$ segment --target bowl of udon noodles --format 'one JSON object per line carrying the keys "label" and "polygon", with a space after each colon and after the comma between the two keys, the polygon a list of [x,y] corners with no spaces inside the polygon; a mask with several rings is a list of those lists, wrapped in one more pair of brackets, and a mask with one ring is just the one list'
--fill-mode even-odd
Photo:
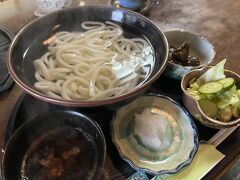
{"label": "bowl of udon noodles", "polygon": [[7,62],[9,71],[14,81],[28,93],[38,99],[59,105],[75,107],[92,107],[109,106],[113,107],[125,104],[133,100],[144,93],[150,86],[162,73],[166,67],[168,51],[168,46],[166,38],[159,28],[147,18],[137,13],[124,9],[107,6],[85,6],[60,10],[37,19],[31,22],[21,29],[15,37],[9,49]]}

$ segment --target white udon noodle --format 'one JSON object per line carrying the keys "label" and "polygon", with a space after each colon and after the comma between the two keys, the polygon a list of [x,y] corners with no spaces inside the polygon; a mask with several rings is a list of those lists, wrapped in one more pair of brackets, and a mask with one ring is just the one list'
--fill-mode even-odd
{"label": "white udon noodle", "polygon": [[143,49],[149,45],[145,40],[138,38],[128,39],[123,36],[123,30],[119,25],[109,22],[104,23],[100,22],[85,21],[80,25],[86,32],[68,32],[64,31],[56,33],[55,35],[45,41],[45,44],[48,44],[48,52],[38,59],[33,62],[35,70],[35,77],[37,81],[34,85],[35,88],[50,97],[59,99],[72,100],[98,100],[120,95],[131,90],[132,88],[136,87],[141,77],[145,76],[139,67],[139,62],[135,63],[135,69],[133,73],[122,79],[117,78],[113,71],[113,62],[122,63],[137,61],[132,56],[141,54]]}

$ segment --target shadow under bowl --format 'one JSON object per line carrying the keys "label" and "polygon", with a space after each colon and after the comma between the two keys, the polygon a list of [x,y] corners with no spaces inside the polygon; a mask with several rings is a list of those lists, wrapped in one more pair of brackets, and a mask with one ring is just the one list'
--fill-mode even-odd
{"label": "shadow under bowl", "polygon": [[[200,69],[196,69],[189,72],[184,76],[181,82],[181,88],[183,92],[183,104],[194,118],[204,125],[208,127],[217,129],[228,128],[233,126],[240,125],[240,117],[234,120],[232,120],[228,122],[224,122],[211,118],[204,114],[199,105],[198,101],[195,99],[186,91],[189,86],[189,82],[194,78],[200,77],[200,76],[208,70],[208,69],[212,67],[210,66]],[[232,71],[228,70],[224,70],[224,75],[225,73],[226,77],[231,77],[235,79],[237,87],[240,87],[240,76],[236,73]]]}
{"label": "shadow under bowl", "polygon": [[[33,96],[44,101],[64,106],[69,106],[82,108],[91,107],[106,107],[111,109],[115,107],[118,107],[128,103],[144,93],[153,82],[158,79],[167,65],[168,45],[165,36],[157,26],[147,18],[137,13],[125,9],[112,7],[113,6],[85,6],[81,7],[75,7],[57,11],[35,20],[27,25],[17,34],[10,47],[7,63],[9,71],[15,82],[28,93]],[[47,51],[47,47],[43,45],[43,42],[54,34],[60,31],[69,31],[71,32],[82,31],[81,22],[85,21],[96,21],[103,22],[110,21],[119,25],[123,28],[125,36],[133,38],[139,37],[147,40],[151,45],[153,50],[154,64],[150,73],[143,83],[137,86],[130,91],[118,96],[112,97],[106,99],[93,101],[65,100],[52,98],[42,93],[36,89],[33,86],[36,81],[34,76],[35,72],[33,65],[33,61],[41,56]]]}
{"label": "shadow under bowl", "polygon": [[[53,154],[53,158],[49,160],[50,165],[46,169],[52,170],[56,170],[64,175],[70,175],[65,173],[67,169],[69,174],[69,166],[73,172],[70,176],[79,179],[79,176],[84,179],[90,177],[93,179],[99,179],[103,172],[103,166],[105,161],[106,151],[106,145],[103,133],[95,121],[82,114],[72,111],[49,111],[28,121],[19,127],[10,139],[6,146],[2,164],[2,172],[3,180],[15,180],[22,179],[23,172],[29,174],[38,171],[37,174],[44,173],[40,175],[46,176],[46,171],[42,171],[42,167],[36,163],[32,167],[30,171],[25,167],[30,167],[30,162],[35,162],[33,157],[38,157],[38,163],[42,163],[39,161],[45,161],[47,164],[47,158],[51,158],[51,151]],[[67,162],[64,159],[64,152],[71,153],[73,148],[79,148],[80,150],[78,155],[68,157]],[[58,166],[53,166],[50,161],[54,161],[54,157],[61,160],[57,161]],[[73,168],[78,168],[81,167],[80,172]],[[61,171],[61,167],[66,170]],[[53,135],[58,132],[59,135]]]}
{"label": "shadow under bowl", "polygon": [[179,64],[171,63],[173,62],[168,62],[167,66],[163,74],[173,79],[176,79],[181,80],[184,75],[188,72],[194,69],[198,69],[205,66],[209,64],[213,61],[215,55],[215,51],[213,45],[205,38],[197,34],[193,33],[183,30],[170,30],[165,32],[164,33],[167,39],[169,46],[173,46],[178,47],[183,43],[186,41],[190,42],[190,44],[189,55],[193,57],[198,57],[200,61],[200,65],[198,66],[184,66]]}

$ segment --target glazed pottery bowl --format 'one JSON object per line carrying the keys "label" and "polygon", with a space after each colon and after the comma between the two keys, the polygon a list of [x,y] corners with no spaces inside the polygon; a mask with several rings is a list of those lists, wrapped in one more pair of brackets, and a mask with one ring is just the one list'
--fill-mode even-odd
{"label": "glazed pottery bowl", "polygon": [[[41,178],[45,179],[48,173],[48,178],[53,178],[68,179],[70,175],[71,178],[84,179],[99,179],[103,173],[102,168],[104,164],[106,153],[106,145],[104,136],[102,131],[95,121],[82,114],[70,110],[62,111],[58,111],[48,111],[27,121],[18,128],[8,142],[4,151],[5,151],[2,163],[2,174],[4,180],[31,179],[36,179],[28,176],[24,178],[24,176],[38,174]],[[30,164],[34,164],[33,168],[28,168]],[[46,166],[48,170],[42,170]],[[57,175],[52,172],[59,172]],[[77,148],[77,154],[72,151],[76,151]],[[72,174],[68,173],[73,170]]]}
{"label": "glazed pottery bowl", "polygon": [[72,2],[71,0],[35,0],[36,2],[36,4],[40,13],[46,14],[57,10],[65,8],[70,6]]}
{"label": "glazed pottery bowl", "polygon": [[[127,105],[119,109],[112,123],[112,139],[118,150],[121,157],[137,170],[144,171],[154,175],[157,175],[167,173],[169,174],[177,172],[184,167],[190,164],[198,148],[199,143],[198,140],[198,136],[196,126],[186,110],[179,104],[166,96],[152,94],[148,94],[139,98]],[[135,128],[139,128],[138,117],[142,120],[142,130],[135,130]],[[159,143],[159,146],[155,146]]]}
{"label": "glazed pottery bowl", "polygon": [[[201,69],[196,69],[189,72],[184,76],[181,82],[181,88],[183,92],[183,102],[185,106],[192,116],[201,123],[206,126],[217,129],[227,128],[238,125],[240,124],[240,118],[226,122],[224,122],[211,118],[204,114],[199,105],[198,101],[193,98],[187,91],[188,86],[189,88],[189,83],[192,79],[200,77],[201,75],[207,71],[210,67],[205,67]],[[240,76],[237,74],[229,70],[224,70],[224,75],[225,73],[226,77],[233,77],[236,81],[237,88],[238,87],[240,87]]]}
{"label": "glazed pottery bowl", "polygon": [[[16,36],[11,45],[8,55],[8,67],[11,75],[16,83],[24,89],[29,94],[44,101],[64,106],[85,107],[94,107],[107,106],[111,108],[117,106],[128,103],[144,93],[153,82],[161,75],[167,64],[168,46],[167,41],[164,35],[155,24],[145,17],[137,13],[123,9],[109,6],[85,6],[83,7],[78,7],[60,10],[37,19],[25,26]],[[133,35],[135,37],[141,37],[146,39],[151,44],[153,51],[153,66],[150,73],[144,82],[129,91],[121,95],[101,100],[86,101],[74,100],[65,100],[52,98],[42,93],[36,89],[33,86],[36,81],[34,77],[35,71],[33,65],[33,61],[37,58],[41,57],[47,50],[47,47],[42,42],[49,38],[52,35],[60,31],[77,31],[81,30],[81,21],[98,21],[103,22],[110,21],[120,25],[124,29],[124,33]]]}
{"label": "glazed pottery bowl", "polygon": [[215,52],[213,47],[207,39],[197,34],[193,33],[183,30],[171,30],[164,32],[164,33],[167,39],[169,46],[173,46],[178,47],[187,40],[190,44],[189,55],[194,57],[198,57],[200,61],[200,65],[198,66],[185,66],[171,62],[169,62],[165,71],[164,74],[165,75],[173,79],[176,79],[181,80],[184,75],[188,72],[194,69],[199,68],[200,68],[209,64],[212,62],[215,55]]}

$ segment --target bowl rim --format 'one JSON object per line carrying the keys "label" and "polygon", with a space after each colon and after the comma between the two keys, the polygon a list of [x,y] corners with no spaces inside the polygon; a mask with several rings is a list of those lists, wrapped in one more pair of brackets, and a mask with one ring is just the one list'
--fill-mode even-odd
{"label": "bowl rim", "polygon": [[149,168],[145,168],[137,166],[133,161],[125,156],[121,151],[121,149],[118,144],[115,137],[114,124],[115,119],[116,121],[117,111],[114,115],[110,125],[111,131],[111,138],[113,143],[117,149],[118,152],[121,158],[129,164],[130,166],[138,171],[143,171],[155,176],[155,175],[168,174],[172,174],[176,173],[182,169],[190,164],[194,158],[198,150],[200,142],[199,143],[199,139],[198,130],[194,121],[187,110],[186,111],[185,107],[176,101],[167,96],[159,94],[151,93],[147,93],[140,97],[140,98],[144,97],[148,97],[161,98],[165,99],[169,101],[173,104],[181,108],[181,109],[187,116],[192,127],[193,133],[193,143],[194,145],[192,149],[189,154],[189,157],[183,162],[179,164],[176,168],[168,170],[164,170],[156,171],[152,170]]}
{"label": "bowl rim", "polygon": [[[58,10],[46,15],[42,17],[37,18],[26,25],[17,33],[12,42],[10,46],[9,50],[7,54],[7,66],[10,74],[14,81],[25,91],[29,94],[41,100],[51,103],[65,106],[78,107],[95,107],[114,103],[119,102],[128,98],[129,97],[140,93],[146,89],[154,82],[159,78],[161,74],[167,66],[168,48],[168,43],[166,38],[164,34],[160,29],[153,21],[142,15],[133,11],[122,8],[117,8],[113,6],[99,5],[94,6],[81,6]],[[134,87],[132,90],[121,95],[108,98],[107,99],[90,101],[68,100],[58,99],[50,97],[44,94],[29,86],[18,77],[14,70],[12,59],[13,50],[16,44],[21,36],[26,30],[40,21],[45,18],[59,14],[65,12],[71,11],[75,11],[82,8],[85,9],[89,9],[94,8],[99,9],[118,10],[126,12],[132,15],[139,16],[145,21],[150,23],[159,34],[162,37],[163,45],[166,49],[166,52],[163,57],[163,66],[158,69],[155,74],[146,81],[138,86]]]}
{"label": "bowl rim", "polygon": [[[217,125],[223,126],[236,125],[240,125],[240,117],[239,117],[236,119],[226,122],[220,121],[207,116],[208,115],[205,115],[199,105],[198,101],[191,96],[186,90],[184,87],[184,85],[185,81],[187,83],[189,84],[189,81],[187,82],[186,81],[186,77],[195,72],[200,72],[200,74],[203,74],[203,71],[212,67],[215,67],[213,66],[206,66],[200,69],[195,69],[190,71],[184,75],[181,81],[181,88],[184,94],[196,103],[198,109],[202,116],[203,116],[209,121]],[[224,72],[229,72],[227,73],[234,74],[237,78],[238,76],[238,80],[237,80],[240,84],[240,75],[239,75],[233,71],[226,69],[224,69]]]}
{"label": "bowl rim", "polygon": [[[71,110],[54,110],[50,112],[49,110],[43,113],[45,114],[44,115],[48,114],[57,113],[59,113],[58,112],[67,114],[76,115],[79,117],[83,118],[90,122],[96,129],[96,131],[98,131],[101,138],[101,140],[103,144],[102,149],[103,147],[103,154],[101,166],[102,169],[106,161],[106,153],[107,155],[106,148],[106,142],[104,134],[101,128],[96,121],[92,118],[80,112],[76,112]],[[38,114],[40,115],[34,116],[35,117],[29,119],[18,127],[11,136],[7,143],[5,144],[4,148],[4,152],[3,157],[1,161],[1,177],[5,180],[5,170],[3,169],[6,169],[6,152],[7,152],[9,148],[9,144],[11,144],[12,140],[17,138],[15,137],[20,133],[21,135],[24,131],[24,128],[27,126],[31,127],[33,122],[34,124],[34,121],[39,121],[39,119],[43,114]],[[101,174],[100,172],[99,177]],[[42,120],[40,120],[40,121],[44,121]]]}
{"label": "bowl rim", "polygon": [[208,39],[205,37],[199,34],[189,31],[188,31],[184,29],[177,28],[175,29],[170,29],[163,32],[167,39],[166,33],[188,33],[189,35],[197,37],[201,39],[207,43],[208,43],[211,48],[213,52],[212,56],[213,56],[206,64],[204,64],[197,66],[184,66],[179,64],[173,63],[168,61],[169,64],[176,66],[180,68],[189,69],[198,69],[210,64],[214,61],[214,57],[215,57],[216,53],[215,49],[212,43],[210,43]]}

